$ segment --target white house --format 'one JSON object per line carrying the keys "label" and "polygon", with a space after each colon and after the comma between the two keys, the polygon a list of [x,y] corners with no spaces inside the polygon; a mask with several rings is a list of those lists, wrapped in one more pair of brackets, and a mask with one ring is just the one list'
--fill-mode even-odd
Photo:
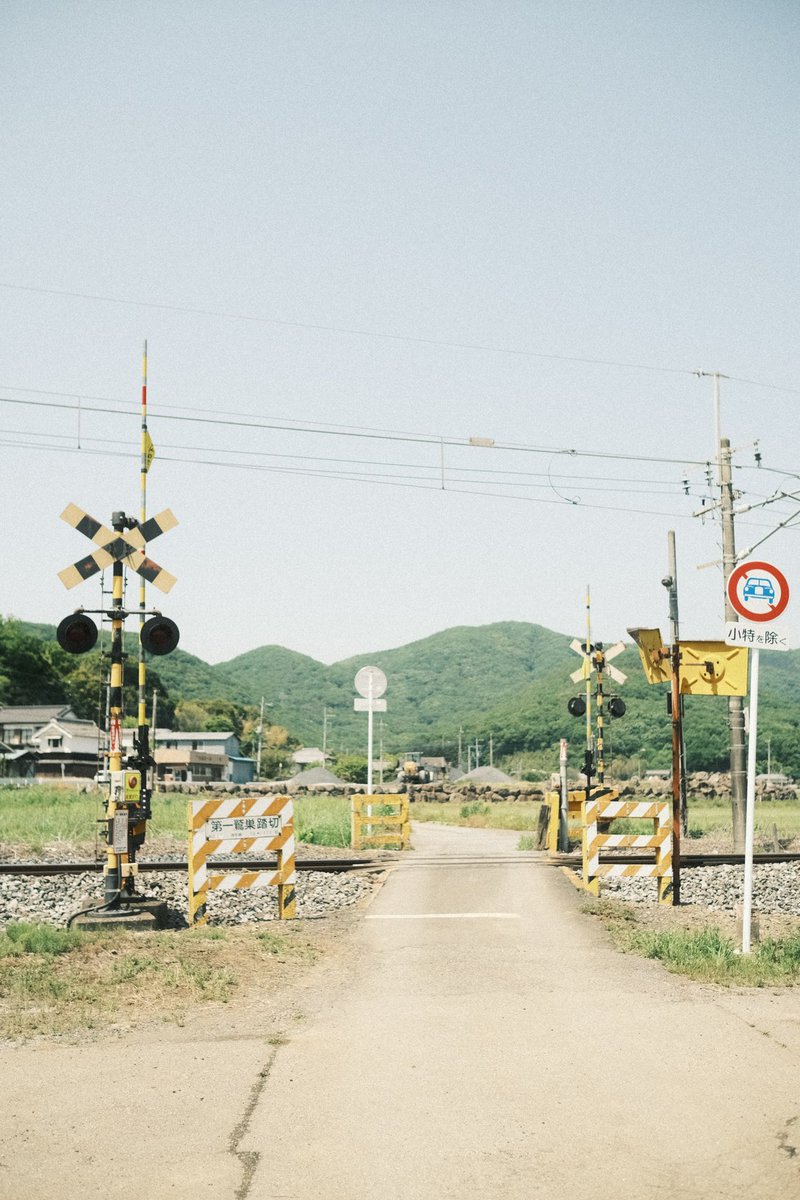
{"label": "white house", "polygon": [[93,778],[97,772],[104,735],[98,726],[92,721],[69,720],[62,718],[54,718],[32,734],[31,741],[37,754],[36,775],[41,778],[62,778],[66,777]]}

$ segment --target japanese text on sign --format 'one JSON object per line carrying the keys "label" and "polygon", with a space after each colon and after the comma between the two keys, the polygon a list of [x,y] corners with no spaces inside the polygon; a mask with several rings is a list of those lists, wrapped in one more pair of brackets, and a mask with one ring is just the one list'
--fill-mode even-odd
{"label": "japanese text on sign", "polygon": [[283,830],[283,818],[282,813],[271,815],[259,815],[229,818],[211,818],[207,823],[206,837],[215,839],[222,839],[234,837],[248,837],[275,836]]}
{"label": "japanese text on sign", "polygon": [[727,623],[725,641],[729,645],[757,648],[788,649],[787,637],[778,630],[769,628],[758,628],[741,624]]}

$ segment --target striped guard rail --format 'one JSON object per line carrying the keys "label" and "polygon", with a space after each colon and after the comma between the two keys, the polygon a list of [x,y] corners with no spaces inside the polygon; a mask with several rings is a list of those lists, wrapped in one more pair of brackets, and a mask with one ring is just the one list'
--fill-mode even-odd
{"label": "striped guard rail", "polygon": [[[369,847],[381,847],[398,846],[402,850],[410,846],[410,817],[408,796],[394,794],[374,795],[354,795],[352,799],[352,846],[356,851]],[[368,814],[367,808],[374,810]]]}
{"label": "striped guard rail", "polygon": [[[290,796],[260,796],[191,801],[188,806],[188,873],[190,926],[207,923],[207,897],[210,890],[234,890],[277,886],[279,919],[296,918],[296,865],[293,800]],[[261,855],[274,850],[277,855],[276,870],[249,870],[245,864],[241,869],[219,869],[211,859],[213,854],[228,855],[247,853]]]}
{"label": "striped guard rail", "polygon": [[[672,827],[671,806],[668,801],[643,802],[593,797],[582,804],[583,822],[583,884],[593,895],[599,895],[600,877],[655,878],[658,882],[658,898],[660,903],[670,904],[672,900]],[[655,863],[600,863],[600,851],[607,848],[650,849],[655,850]],[[652,834],[616,834],[607,832],[609,822],[620,819],[652,820],[655,826]],[[602,823],[602,832],[597,828]]]}

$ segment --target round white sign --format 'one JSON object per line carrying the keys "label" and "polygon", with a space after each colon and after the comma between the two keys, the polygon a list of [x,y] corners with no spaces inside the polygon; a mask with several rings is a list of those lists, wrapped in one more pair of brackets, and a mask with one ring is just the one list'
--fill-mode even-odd
{"label": "round white sign", "polygon": [[384,694],[387,686],[387,677],[380,668],[373,666],[367,666],[360,669],[355,676],[354,685],[357,692],[363,697],[367,698],[371,695],[373,699],[380,697]]}

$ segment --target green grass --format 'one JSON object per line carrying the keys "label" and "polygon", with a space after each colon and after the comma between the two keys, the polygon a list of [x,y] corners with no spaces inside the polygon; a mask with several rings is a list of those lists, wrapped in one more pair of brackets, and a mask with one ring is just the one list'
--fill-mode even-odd
{"label": "green grass", "polygon": [[762,987],[800,984],[800,934],[782,938],[766,938],[763,942],[754,944],[749,955],[739,953],[733,941],[716,926],[709,925],[697,930],[655,930],[638,927],[636,911],[619,901],[601,899],[584,903],[582,911],[600,918],[618,949],[661,962],[669,971],[683,975],[699,982],[730,986]]}
{"label": "green grass", "polygon": [[[99,791],[87,794],[72,787],[38,786],[22,789],[0,787],[0,844],[16,846],[35,857],[45,848],[64,843],[85,848],[93,846],[97,833],[96,820],[104,814],[105,796]],[[524,833],[536,830],[540,807],[539,801],[464,802],[457,794],[450,803],[415,802],[411,807],[412,819],[465,826],[517,830]],[[325,795],[297,796],[295,803],[298,839],[313,844],[337,847],[350,846],[350,798]],[[800,837],[800,801],[758,801],[755,809],[755,846],[773,846],[773,824],[782,842]],[[187,796],[178,793],[156,792],[152,801],[153,816],[148,826],[148,836],[185,840]],[[729,800],[689,801],[689,839],[706,835],[731,836],[731,809]],[[613,832],[652,832],[652,822],[616,821]]]}
{"label": "green grass", "polygon": [[422,822],[431,822],[470,827],[516,830],[522,832],[534,831],[537,827],[540,802],[528,801],[504,802],[492,803],[477,802],[465,804],[416,802],[411,807],[411,820]]}
{"label": "green grass", "polygon": [[67,1034],[117,1023],[135,1024],[145,1018],[181,1022],[189,1010],[198,1004],[227,1003],[240,990],[253,987],[263,992],[269,985],[278,964],[307,965],[318,955],[315,945],[297,929],[278,930],[201,928],[178,932],[65,931],[45,925],[12,923],[0,937],[0,1037]]}
{"label": "green grass", "polygon": [[[0,845],[13,845],[34,856],[40,855],[45,847],[65,843],[75,847],[89,847],[94,844],[98,819],[104,815],[106,798],[99,790],[88,794],[69,788],[35,786],[28,788],[0,788]],[[312,844],[346,847],[350,845],[350,801],[346,797],[302,796],[295,799],[297,837]],[[178,793],[156,792],[152,799],[153,816],[148,825],[148,837],[186,839],[187,804],[190,797]]]}

